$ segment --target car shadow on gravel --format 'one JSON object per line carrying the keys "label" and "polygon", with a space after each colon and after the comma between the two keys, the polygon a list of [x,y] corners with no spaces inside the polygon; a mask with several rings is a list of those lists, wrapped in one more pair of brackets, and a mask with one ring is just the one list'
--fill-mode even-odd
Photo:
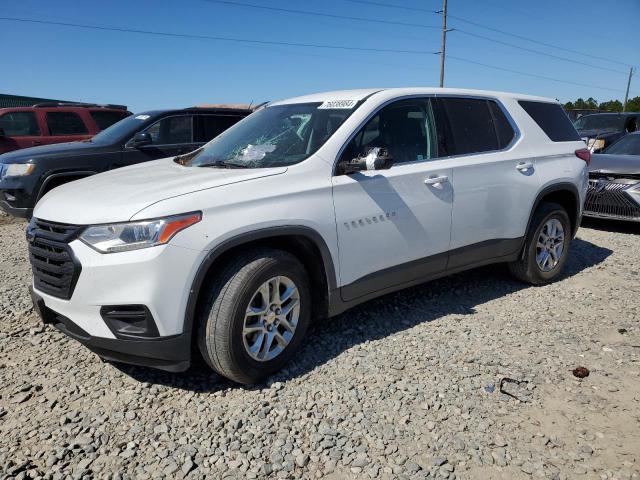
{"label": "car shadow on gravel", "polygon": [[[153,369],[118,364],[114,364],[119,370],[137,380],[202,393],[234,388],[242,388],[248,390],[260,390],[276,382],[284,382],[304,375],[332,360],[348,349],[358,345],[384,338],[422,323],[432,322],[450,314],[465,315],[475,314],[477,306],[512,293],[528,288],[535,288],[512,279],[504,265],[494,265],[476,269],[427,283],[369,301],[325,322],[315,325],[307,337],[306,344],[287,367],[269,379],[268,383],[249,386],[240,386],[212,373],[199,358],[187,372],[173,374]],[[604,261],[613,251],[576,237],[571,244],[571,250],[562,278],[570,277]]]}

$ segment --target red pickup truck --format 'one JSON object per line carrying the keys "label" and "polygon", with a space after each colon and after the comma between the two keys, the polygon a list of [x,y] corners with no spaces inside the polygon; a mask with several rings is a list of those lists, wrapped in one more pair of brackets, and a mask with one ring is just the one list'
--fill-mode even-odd
{"label": "red pickup truck", "polygon": [[90,138],[102,130],[131,114],[125,106],[116,105],[72,104],[51,102],[39,104],[29,107],[0,108],[0,154],[14,150],[40,145],[76,141]]}

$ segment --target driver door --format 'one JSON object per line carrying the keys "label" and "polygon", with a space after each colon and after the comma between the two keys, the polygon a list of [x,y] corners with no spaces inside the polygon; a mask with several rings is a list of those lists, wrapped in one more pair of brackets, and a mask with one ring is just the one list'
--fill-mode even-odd
{"label": "driver door", "polygon": [[193,115],[173,115],[161,119],[146,128],[143,132],[149,133],[151,137],[151,143],[137,147],[133,146],[131,142],[128,142],[122,157],[123,161],[123,165],[114,165],[112,168],[134,164],[142,162],[175,156],[190,152],[195,149],[201,144],[194,143],[193,132]]}
{"label": "driver door", "polygon": [[386,147],[395,161],[389,170],[366,171],[349,174],[336,174],[333,178],[333,196],[339,247],[341,293],[343,300],[349,301],[440,273],[445,271],[450,240],[453,193],[450,181],[451,173],[444,160],[438,160],[438,136],[429,97],[392,102],[379,110],[353,138],[340,158],[341,162],[364,154],[372,147]]}

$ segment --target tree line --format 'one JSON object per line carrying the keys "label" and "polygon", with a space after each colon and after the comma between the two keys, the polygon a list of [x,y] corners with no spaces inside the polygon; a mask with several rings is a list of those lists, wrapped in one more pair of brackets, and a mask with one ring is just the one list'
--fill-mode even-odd
{"label": "tree line", "polygon": [[[563,105],[566,110],[575,109],[582,109],[599,110],[615,112],[623,112],[623,103],[619,100],[610,100],[599,103],[596,99],[590,97],[587,99],[579,98],[573,102],[568,102]],[[629,99],[628,98],[626,112],[640,112],[640,96]]]}

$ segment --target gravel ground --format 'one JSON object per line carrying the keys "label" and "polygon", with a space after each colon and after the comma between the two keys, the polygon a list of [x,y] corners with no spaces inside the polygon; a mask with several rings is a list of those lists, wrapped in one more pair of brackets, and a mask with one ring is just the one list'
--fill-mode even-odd
{"label": "gravel ground", "polygon": [[[30,279],[22,223],[0,216],[0,477],[43,478],[354,478],[411,479],[434,478],[537,478],[640,479],[640,284],[639,280],[640,226],[592,223],[582,228],[573,244],[564,279],[555,284],[534,289],[512,281],[502,265],[479,269],[372,301],[316,327],[295,361],[267,384],[248,388],[230,384],[198,365],[183,375],[103,363],[95,355],[53,329],[41,325],[31,309],[27,290]],[[578,380],[571,371],[580,365],[591,370],[588,377]]]}

